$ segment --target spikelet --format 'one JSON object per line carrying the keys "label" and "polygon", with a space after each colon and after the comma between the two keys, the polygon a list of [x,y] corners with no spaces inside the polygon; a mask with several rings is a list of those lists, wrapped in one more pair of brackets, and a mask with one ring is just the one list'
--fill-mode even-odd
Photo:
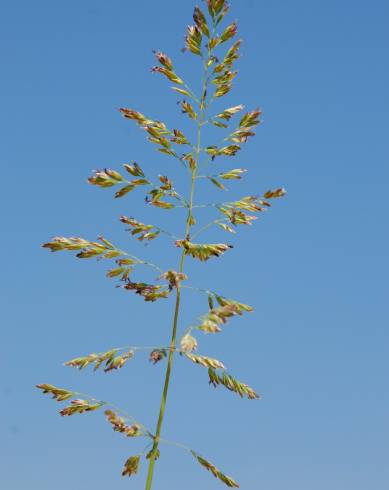
{"label": "spikelet", "polygon": [[173,64],[171,59],[164,53],[159,51],[160,52],[156,52],[156,50],[154,53],[157,60],[160,64],[166,68],[171,71],[173,71]]}
{"label": "spikelet", "polygon": [[220,173],[219,176],[221,179],[228,180],[238,180],[242,178],[242,174],[243,174],[248,170],[241,168],[237,168],[239,169],[233,169],[226,172]]}
{"label": "spikelet", "polygon": [[173,182],[166,176],[159,175],[159,179],[162,185],[151,190],[146,198],[146,202],[152,206],[159,207],[165,209],[171,209],[176,206],[172,203],[161,200],[168,197],[179,199],[178,195],[173,186]]}
{"label": "spikelet", "polygon": [[74,392],[61,388],[56,387],[50,384],[39,384],[35,386],[40,390],[45,394],[49,393],[53,395],[52,398],[60,402],[64,401],[74,396]]}
{"label": "spikelet", "polygon": [[163,298],[168,298],[170,291],[169,289],[163,289],[162,286],[143,283],[139,283],[131,282],[129,279],[123,287],[123,288],[130,291],[135,291],[135,293],[143,297],[146,302],[153,302],[157,300]]}
{"label": "spikelet", "polygon": [[260,395],[257,393],[250,387],[248,385],[237,380],[230,375],[224,371],[220,376],[212,366],[208,371],[209,379],[209,383],[216,387],[220,384],[224,386],[229,390],[238,394],[242,398],[245,396],[251,400],[260,398]]}
{"label": "spikelet", "polygon": [[207,315],[203,316],[201,324],[196,327],[196,328],[205,332],[206,333],[218,333],[222,331],[220,325],[226,324],[229,318],[236,315],[241,315],[242,313],[236,305],[229,304],[215,308],[212,308]]}
{"label": "spikelet", "polygon": [[124,108],[119,108],[120,111],[123,116],[124,117],[128,119],[133,120],[138,124],[142,126],[151,122],[153,122],[141,113],[132,109]]}
{"label": "spikelet", "polygon": [[149,359],[154,365],[158,363],[162,360],[167,357],[167,351],[164,349],[154,349],[150,354]]}
{"label": "spikelet", "polygon": [[192,97],[191,93],[187,90],[180,87],[176,87],[172,86],[174,87],[169,87],[173,90],[177,93],[178,93],[185,96]]}
{"label": "spikelet", "polygon": [[224,474],[217,468],[211,463],[201,456],[192,450],[191,453],[194,457],[200,464],[202,466],[213,474],[213,476],[221,481],[229,487],[234,488],[239,488],[239,484],[234,480],[230,477]]}
{"label": "spikelet", "polygon": [[178,145],[190,145],[189,141],[188,140],[182,131],[178,130],[179,129],[174,129],[173,132],[173,137],[169,140],[172,142]]}
{"label": "spikelet", "polygon": [[265,198],[267,199],[278,198],[282,197],[286,195],[286,190],[283,188],[277,188],[279,189],[271,190],[267,191],[264,195]]}
{"label": "spikelet", "polygon": [[114,370],[121,369],[126,363],[126,362],[134,356],[134,352],[131,350],[121,355],[117,356],[116,356],[112,359],[110,359],[106,364],[106,368],[105,366],[104,372],[108,372]]}
{"label": "spikelet", "polygon": [[114,268],[107,271],[106,276],[109,278],[116,278],[120,276],[120,280],[123,281],[127,281],[131,272],[132,272],[132,268],[131,266],[136,263],[134,260],[130,259],[118,259],[114,262],[119,266]]}
{"label": "spikelet", "polygon": [[[172,136],[173,132],[169,130],[164,122],[159,121],[148,118],[141,113],[132,109],[125,108],[121,108],[120,111],[123,116],[128,119],[133,120],[150,135],[149,136],[148,140],[160,147],[158,151],[178,158],[177,154],[172,150],[170,142],[165,136]],[[164,71],[164,75],[170,72],[166,68],[156,67],[155,71]],[[172,88],[178,90],[177,86]]]}
{"label": "spikelet", "polygon": [[259,116],[263,113],[258,109],[256,109],[245,114],[240,121],[239,126],[241,128],[249,128],[257,125],[260,124]]}
{"label": "spikelet", "polygon": [[244,106],[243,105],[239,105],[224,110],[223,112],[219,113],[216,117],[220,119],[224,119],[228,121],[232,118],[233,115],[243,110]]}
{"label": "spikelet", "polygon": [[228,219],[234,226],[241,225],[251,225],[251,222],[257,219],[257,217],[255,216],[249,215],[235,208],[231,209],[227,209],[223,207],[219,207],[219,209]]}
{"label": "spikelet", "polygon": [[176,240],[176,246],[184,249],[186,255],[190,255],[194,258],[200,259],[198,260],[202,261],[206,261],[213,256],[218,257],[227,251],[228,249],[233,248],[232,245],[220,244],[197,244],[193,243],[188,240]]}
{"label": "spikelet", "polygon": [[215,298],[219,305],[223,307],[226,306],[232,306],[237,309],[238,313],[242,314],[244,312],[253,312],[253,308],[250,306],[246,304],[239,302],[235,300],[226,298],[219,295],[215,295]]}
{"label": "spikelet", "polygon": [[187,275],[186,274],[177,272],[173,270],[169,270],[160,275],[158,279],[164,279],[168,281],[169,283],[169,289],[178,288],[181,282],[182,281],[187,279]]}
{"label": "spikelet", "polygon": [[216,359],[210,358],[205,356],[192,354],[186,351],[185,355],[188,359],[195,363],[207,368],[220,369],[225,369],[225,368],[224,364]]}
{"label": "spikelet", "polygon": [[226,190],[226,187],[220,182],[215,178],[210,176],[209,175],[208,180],[218,188],[222,190]]}
{"label": "spikelet", "polygon": [[146,458],[146,459],[150,460],[152,457],[155,460],[159,459],[160,455],[160,452],[158,448],[156,449],[152,449],[147,453]]}
{"label": "spikelet", "polygon": [[222,97],[230,92],[232,88],[232,83],[224,83],[226,84],[222,84],[218,85],[216,90],[214,94],[215,97],[218,98]]}
{"label": "spikelet", "polygon": [[180,347],[182,351],[186,353],[190,353],[196,350],[197,350],[198,344],[197,339],[188,333],[183,336],[180,341]]}
{"label": "spikelet", "polygon": [[230,145],[220,148],[219,148],[215,146],[210,146],[206,148],[206,152],[211,156],[213,161],[217,156],[235,156],[237,152],[241,149],[239,145]]}
{"label": "spikelet", "polygon": [[234,22],[232,24],[227,27],[221,35],[220,38],[220,43],[223,43],[229,40],[234,37],[237,33],[237,24],[238,23]]}
{"label": "spikelet", "polygon": [[145,177],[145,175],[143,171],[139,165],[135,162],[134,161],[132,165],[128,164],[124,164],[123,166],[128,173],[130,173],[130,175],[137,177]]}
{"label": "spikelet", "polygon": [[100,187],[111,187],[120,183],[124,181],[124,179],[122,175],[116,171],[107,168],[103,170],[95,170],[92,177],[88,178],[88,182],[93,185],[96,185]]}
{"label": "spikelet", "polygon": [[138,473],[140,461],[140,455],[136,455],[138,456],[133,456],[129,457],[125,463],[124,468],[122,472],[122,476],[131,476]]}
{"label": "spikelet", "polygon": [[201,55],[202,33],[198,25],[193,26],[188,26],[187,33],[185,40],[185,48],[189,51],[196,55],[202,56]]}
{"label": "spikelet", "polygon": [[[195,328],[203,331],[206,333],[217,333],[221,332],[221,325],[226,324],[231,317],[239,315],[240,316],[245,312],[252,312],[253,308],[246,304],[214,294],[208,296],[210,311],[201,318],[201,323]],[[215,298],[219,305],[219,307],[214,306],[213,298]]]}
{"label": "spikelet", "polygon": [[233,234],[236,234],[236,231],[232,228],[226,224],[222,222],[216,222],[217,225],[223,229],[223,230]]}
{"label": "spikelet", "polygon": [[187,114],[190,119],[196,120],[197,118],[197,114],[194,110],[193,106],[188,102],[185,100],[181,102],[182,113]]}
{"label": "spikelet", "polygon": [[85,368],[90,364],[95,362],[99,359],[100,355],[92,353],[87,356],[75,358],[71,360],[65,362],[64,365],[67,366],[75,367],[80,370],[84,369]]}
{"label": "spikelet", "polygon": [[212,80],[212,83],[218,86],[227,85],[227,84],[231,84],[232,80],[236,77],[237,73],[237,71],[233,72],[228,70],[226,71],[220,75],[219,75]]}
{"label": "spikelet", "polygon": [[221,64],[216,65],[214,69],[214,73],[220,73],[231,68],[232,67],[234,62],[239,59],[240,56],[239,51],[242,41],[238,40],[230,47],[225,56]]}
{"label": "spikelet", "polygon": [[171,203],[163,201],[162,201],[159,199],[153,199],[149,201],[147,201],[150,205],[163,209],[171,209],[175,207],[175,205]]}
{"label": "spikelet", "polygon": [[232,132],[225,140],[230,141],[236,143],[246,143],[249,137],[255,136],[255,134],[251,129],[260,123],[259,117],[261,114],[261,110],[255,110],[245,114],[242,118],[237,129]]}
{"label": "spikelet", "polygon": [[209,38],[210,37],[210,33],[206,18],[204,14],[201,9],[197,6],[196,6],[194,10],[193,17],[195,23],[198,28],[201,32],[203,34]]}
{"label": "spikelet", "polygon": [[71,416],[75,414],[81,414],[85,412],[95,411],[101,407],[104,403],[93,403],[93,404],[86,400],[76,399],[71,401],[71,405],[64,408],[59,412],[61,416]]}
{"label": "spikelet", "polygon": [[157,66],[152,67],[152,72],[160,73],[170,80],[172,82],[181,85],[185,84],[184,83],[184,81],[172,70],[165,67]]}
{"label": "spikelet", "polygon": [[110,410],[106,410],[104,413],[109,423],[111,424],[114,431],[122,433],[127,437],[136,437],[142,435],[141,428],[139,424],[134,424],[130,426],[126,425],[125,420],[121,417],[117,415],[114,411]]}
{"label": "spikelet", "polygon": [[189,167],[192,171],[193,170],[196,168],[196,162],[193,156],[193,153],[187,153],[183,155],[182,154],[181,160],[184,162],[188,162]]}
{"label": "spikelet", "polygon": [[229,7],[226,1],[227,0],[207,0],[208,10],[208,11],[212,18],[216,25],[217,24],[222,20],[222,19],[227,12]]}
{"label": "spikelet", "polygon": [[131,227],[127,230],[131,231],[131,235],[135,236],[140,241],[145,241],[143,240],[149,241],[153,240],[158,237],[160,231],[156,229],[156,230],[152,232],[154,225],[147,225],[143,223],[138,221],[131,217],[121,216],[120,219],[121,222],[129,225]]}
{"label": "spikelet", "polygon": [[210,122],[215,126],[219,128],[226,129],[228,126],[229,125],[218,120],[215,120],[211,119]]}

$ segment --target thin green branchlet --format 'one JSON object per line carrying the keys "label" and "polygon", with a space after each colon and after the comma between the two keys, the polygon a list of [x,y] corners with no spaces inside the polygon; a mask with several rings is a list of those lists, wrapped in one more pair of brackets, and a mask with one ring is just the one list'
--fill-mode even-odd
{"label": "thin green branchlet", "polygon": [[[282,188],[266,191],[261,195],[250,195],[234,200],[207,204],[195,202],[196,184],[208,182],[221,191],[227,191],[225,181],[237,181],[243,178],[247,169],[241,168],[214,170],[208,174],[208,167],[222,159],[235,157],[249,139],[255,135],[253,130],[260,122],[261,111],[257,109],[242,114],[237,125],[216,145],[202,147],[203,133],[210,126],[224,130],[245,109],[243,105],[230,106],[213,116],[210,110],[213,104],[231,91],[237,71],[233,71],[235,62],[239,59],[241,40],[235,41],[237,26],[235,21],[223,28],[222,22],[229,10],[226,0],[206,0],[207,13],[196,6],[193,15],[194,24],[188,27],[184,49],[202,61],[202,82],[199,96],[176,71],[172,60],[164,52],[154,52],[158,64],[151,71],[161,74],[174,84],[171,89],[182,98],[180,104],[182,111],[195,125],[196,141],[194,145],[180,129],[169,129],[165,123],[128,108],[120,109],[122,116],[134,122],[146,132],[148,140],[157,147],[157,151],[179,161],[189,174],[190,191],[187,198],[177,191],[171,179],[165,175],[159,175],[157,180],[149,178],[138,163],[124,164],[121,172],[108,168],[96,171],[88,180],[90,184],[102,188],[116,187],[115,198],[122,198],[140,189],[148,189],[145,204],[170,212],[176,208],[185,208],[187,212],[182,236],[178,237],[173,233],[153,224],[144,223],[132,217],[121,216],[120,221],[129,227],[125,230],[140,242],[149,243],[166,235],[179,250],[178,271],[164,268],[121,249],[102,236],[93,241],[78,237],[57,236],[42,246],[53,251],[75,251],[78,259],[94,258],[112,263],[106,277],[118,280],[121,288],[135,293],[149,303],[175,296],[170,341],[166,346],[129,346],[112,348],[103,352],[86,354],[66,361],[64,365],[83,370],[89,367],[106,373],[119,370],[128,364],[134,356],[146,351],[153,365],[166,359],[166,372],[155,430],[151,431],[135,418],[109,402],[98,400],[88,395],[49,384],[38,384],[38,388],[59,402],[69,401],[60,411],[61,416],[70,416],[98,410],[105,406],[104,414],[113,430],[129,438],[145,437],[148,441],[143,451],[126,458],[122,472],[123,477],[138,474],[142,458],[148,460],[145,490],[151,490],[156,462],[160,454],[160,444],[172,444],[188,452],[197,462],[228,487],[240,487],[236,481],[222,472],[196,451],[181,443],[161,438],[175,354],[207,369],[209,385],[221,386],[243,398],[251,400],[260,398],[257,392],[248,385],[232,376],[222,361],[197,353],[199,343],[194,333],[216,334],[223,331],[225,325],[234,317],[253,311],[252,306],[224,296],[213,290],[181,283],[189,279],[184,269],[187,256],[202,262],[221,256],[233,246],[223,243],[198,243],[194,241],[207,230],[217,227],[230,234],[235,234],[241,225],[251,225],[258,215],[271,207],[271,201],[284,196],[287,192]],[[183,290],[191,290],[207,296],[208,311],[182,330],[182,337],[178,342],[179,322]],[[132,279],[140,266],[147,266],[159,271],[158,283],[150,284]],[[202,224],[197,224],[193,211],[199,208],[208,208],[219,215]],[[226,46],[224,54],[219,52]]]}

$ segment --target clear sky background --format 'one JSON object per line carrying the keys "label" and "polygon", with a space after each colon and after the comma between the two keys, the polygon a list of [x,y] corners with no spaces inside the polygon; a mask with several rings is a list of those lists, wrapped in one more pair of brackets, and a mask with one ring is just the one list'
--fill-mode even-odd
{"label": "clear sky background", "polygon": [[[222,258],[203,264],[187,260],[191,283],[255,305],[255,313],[232,321],[220,336],[199,336],[200,352],[222,359],[234,375],[254,386],[264,395],[262,401],[245,401],[226,390],[207,387],[207,371],[182,359],[176,359],[163,436],[193,447],[241,483],[242,489],[295,490],[384,490],[389,487],[388,452],[388,201],[388,2],[353,0],[234,0],[230,19],[237,19],[244,42],[235,90],[217,105],[216,110],[243,102],[249,109],[260,106],[265,114],[257,135],[235,159],[215,162],[215,171],[242,166],[250,170],[244,182],[230,184],[232,199],[284,185],[289,193],[249,229],[241,227],[236,238],[217,230],[204,234],[204,241],[230,241],[237,246]],[[162,223],[176,234],[181,234],[183,214],[144,207],[140,191],[114,201],[111,190],[104,191],[85,184],[93,168],[114,167],[135,160],[152,176],[162,172],[173,178],[184,193],[188,185],[177,162],[155,152],[135,125],[119,116],[118,107],[131,107],[166,121],[169,126],[190,127],[176,105],[177,98],[162,77],[150,73],[153,49],[162,49],[173,57],[180,72],[196,86],[201,66],[195,57],[180,52],[186,25],[191,22],[193,1],[50,1],[2,0],[0,17],[1,57],[0,98],[2,234],[2,279],[0,486],[7,490],[123,489],[144,487],[146,464],[132,481],[119,476],[125,459],[143,447],[143,441],[128,440],[113,432],[100,413],[60,418],[58,404],[34,390],[34,384],[46,382],[83,391],[121,406],[151,428],[155,425],[166,364],[151,365],[142,353],[118,373],[78,372],[62,366],[63,360],[121,345],[165,344],[170,334],[173,299],[149,305],[104,277],[106,264],[77,260],[67,253],[51,255],[39,245],[54,235],[80,235],[94,240],[101,232],[121,247],[161,263],[163,268],[177,267],[178,250],[163,238],[146,248],[130,238],[117,218],[124,213],[144,221]],[[183,450],[165,446],[156,470],[155,490],[223,488]],[[185,291],[181,331],[207,309],[205,297]],[[202,182],[196,203],[224,200],[219,191]],[[147,272],[136,277],[141,280],[155,277]]]}

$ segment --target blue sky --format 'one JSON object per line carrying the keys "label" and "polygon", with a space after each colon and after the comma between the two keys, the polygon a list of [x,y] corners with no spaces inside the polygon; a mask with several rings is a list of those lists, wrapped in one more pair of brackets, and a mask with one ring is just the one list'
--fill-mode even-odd
{"label": "blue sky", "polygon": [[[306,0],[286,1],[234,0],[230,19],[237,19],[244,43],[235,90],[218,104],[217,109],[242,103],[249,109],[260,106],[265,114],[257,135],[234,160],[215,162],[216,171],[237,167],[249,169],[246,180],[229,185],[231,199],[283,185],[289,193],[249,229],[242,229],[232,238],[215,229],[204,236],[204,241],[232,241],[236,247],[222,258],[205,265],[187,261],[191,283],[252,304],[256,312],[232,321],[221,336],[199,337],[201,352],[223,360],[234,375],[254,386],[264,395],[260,402],[243,401],[229,392],[208,388],[206,371],[181,359],[176,359],[163,434],[194,448],[239,481],[243,489],[385,490],[388,486],[388,332],[387,328],[388,258],[387,200],[388,162],[388,3],[383,0],[364,1]],[[190,1],[48,1],[4,0],[0,22],[2,73],[0,81],[0,113],[3,219],[1,405],[1,486],[8,490],[106,488],[143,488],[146,464],[134,481],[119,476],[125,459],[143,446],[141,441],[126,440],[112,431],[99,413],[63,419],[57,415],[59,405],[36,392],[35,383],[47,382],[81,391],[120,405],[147,425],[154,428],[165,364],[152,366],[142,354],[116,373],[76,372],[62,366],[63,360],[121,345],[164,344],[169,337],[173,300],[149,305],[133,295],[117,289],[105,276],[105,264],[77,260],[68,254],[51,255],[39,245],[54,235],[79,235],[92,239],[102,233],[120,246],[158,262],[165,268],[177,267],[177,250],[164,238],[145,248],[129,238],[117,218],[122,214],[133,215],[142,221],[163,223],[178,235],[182,229],[183,214],[145,208],[140,192],[115,201],[110,190],[103,191],[85,184],[93,168],[118,167],[135,159],[150,175],[166,173],[187,193],[187,183],[173,159],[157,154],[134,125],[120,117],[117,107],[131,107],[166,121],[169,126],[189,127],[164,79],[148,70],[154,63],[151,49],[162,49],[172,56],[181,73],[195,85],[201,70],[197,59],[179,51],[194,4]],[[185,486],[186,490],[221,488],[221,484],[204,471],[184,451],[166,445],[157,466],[154,488],[162,490]],[[204,297],[185,291],[181,330],[207,309]],[[202,183],[196,197],[198,203],[220,200],[220,192]]]}

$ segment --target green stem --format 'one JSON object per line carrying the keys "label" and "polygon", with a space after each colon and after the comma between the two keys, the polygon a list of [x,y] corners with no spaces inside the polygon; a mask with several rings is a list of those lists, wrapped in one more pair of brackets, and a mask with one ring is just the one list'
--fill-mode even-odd
{"label": "green stem", "polygon": [[[156,454],[160,440],[160,435],[165,412],[168,391],[173,361],[174,350],[176,338],[180,301],[180,288],[177,288],[176,302],[174,315],[172,337],[171,341],[167,368],[165,378],[165,380],[157,426],[150,458],[146,484],[146,490],[150,490],[151,488],[156,458]],[[182,269],[184,260],[182,255],[180,270]]]}
{"label": "green stem", "polygon": [[205,231],[209,228],[215,224],[220,223],[224,221],[227,221],[222,218],[218,219],[216,219],[209,223],[205,225],[201,228],[194,234],[192,238],[194,238],[198,236],[200,234]]}
{"label": "green stem", "polygon": [[[170,347],[164,385],[157,424],[153,445],[151,450],[145,490],[151,490],[158,447],[161,439],[160,437],[165,413],[167,398],[169,387],[176,343],[178,320],[180,308],[181,294],[181,288],[178,284],[176,291],[176,298]],[[193,224],[193,218],[192,214],[196,177],[201,149],[201,130],[204,117],[207,82],[207,64],[210,54],[208,49],[208,60],[204,64],[204,74],[201,100],[199,102],[200,107],[197,131],[197,140],[195,165],[191,172],[191,185],[187,219],[185,229],[185,238],[189,240],[190,234],[190,230]],[[185,251],[183,251],[180,258],[179,273],[183,272],[185,257]]]}

